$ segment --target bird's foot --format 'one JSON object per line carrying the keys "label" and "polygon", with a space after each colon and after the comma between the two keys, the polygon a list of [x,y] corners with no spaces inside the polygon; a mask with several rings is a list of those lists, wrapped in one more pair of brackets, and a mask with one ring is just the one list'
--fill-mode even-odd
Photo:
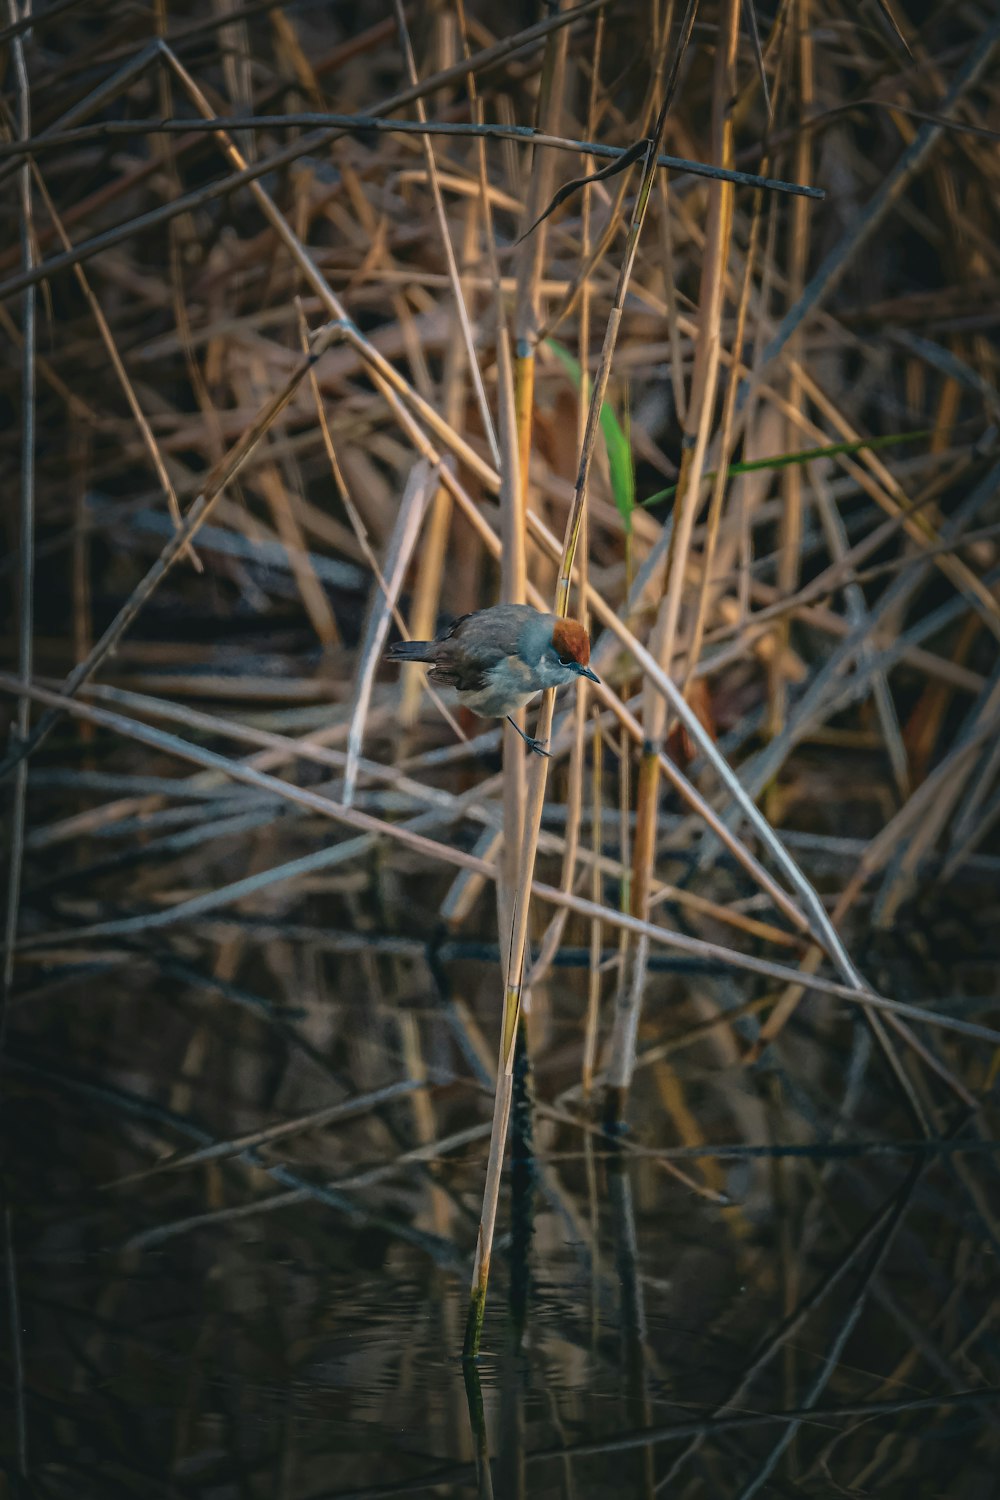
{"label": "bird's foot", "polygon": [[543,742],[526,734],[509,715],[507,720],[522,738],[530,751],[546,758],[551,758],[551,754],[544,746]]}

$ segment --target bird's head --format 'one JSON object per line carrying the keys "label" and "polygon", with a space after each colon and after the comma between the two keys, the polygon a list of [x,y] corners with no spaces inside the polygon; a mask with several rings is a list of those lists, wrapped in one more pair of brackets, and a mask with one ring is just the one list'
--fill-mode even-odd
{"label": "bird's head", "polygon": [[547,616],[539,616],[526,633],[521,652],[523,659],[536,669],[545,687],[559,687],[581,675],[596,683],[599,679],[589,666],[590,644],[588,633],[577,620]]}

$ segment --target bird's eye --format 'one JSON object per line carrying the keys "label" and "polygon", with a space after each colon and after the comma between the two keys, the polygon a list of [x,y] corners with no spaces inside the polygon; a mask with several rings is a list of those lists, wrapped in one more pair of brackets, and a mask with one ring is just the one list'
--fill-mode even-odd
{"label": "bird's eye", "polygon": [[570,655],[559,655],[559,662],[564,666],[569,667],[576,664],[576,659]]}

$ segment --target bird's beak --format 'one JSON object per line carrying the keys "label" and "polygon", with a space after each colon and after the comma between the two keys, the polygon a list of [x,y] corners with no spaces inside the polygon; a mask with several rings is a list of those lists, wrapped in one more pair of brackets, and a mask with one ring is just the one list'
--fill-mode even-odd
{"label": "bird's beak", "polygon": [[596,684],[600,683],[598,676],[587,666],[578,665],[576,669],[579,675],[584,677]]}

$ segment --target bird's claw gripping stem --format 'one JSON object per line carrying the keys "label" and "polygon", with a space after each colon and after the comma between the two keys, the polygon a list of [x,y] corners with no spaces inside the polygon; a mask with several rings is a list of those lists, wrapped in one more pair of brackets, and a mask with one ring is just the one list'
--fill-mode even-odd
{"label": "bird's claw gripping stem", "polygon": [[551,753],[544,748],[544,744],[539,740],[530,736],[523,731],[510,716],[507,716],[507,720],[522,738],[530,751],[546,758],[551,758]]}

